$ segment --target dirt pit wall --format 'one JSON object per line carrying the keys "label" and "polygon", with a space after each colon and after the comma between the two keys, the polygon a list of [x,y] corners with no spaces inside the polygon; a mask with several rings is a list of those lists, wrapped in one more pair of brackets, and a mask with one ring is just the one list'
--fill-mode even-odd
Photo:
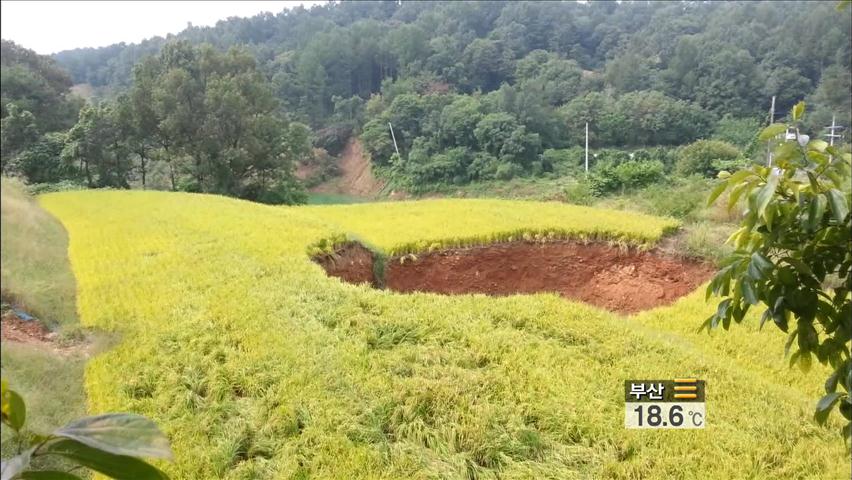
{"label": "dirt pit wall", "polygon": [[451,249],[403,257],[387,258],[382,279],[373,277],[373,254],[362,246],[352,242],[342,247],[334,254],[316,260],[331,275],[352,283],[368,283],[402,293],[429,292],[444,294],[459,294],[478,293],[496,296],[551,292],[613,311],[628,314],[671,303],[694,290],[711,277],[715,270],[711,264],[650,251],[619,248],[600,243],[587,244],[566,241],[546,243],[515,242],[476,247]]}

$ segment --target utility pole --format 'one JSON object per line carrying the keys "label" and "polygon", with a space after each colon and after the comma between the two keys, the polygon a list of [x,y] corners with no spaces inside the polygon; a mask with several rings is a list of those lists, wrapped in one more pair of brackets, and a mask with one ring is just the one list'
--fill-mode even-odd
{"label": "utility pole", "polygon": [[[829,137],[829,144],[833,147],[835,138],[841,139],[842,135],[837,133],[838,130],[842,131],[845,127],[836,124],[836,115],[833,115],[832,120],[832,124],[830,127],[826,127],[829,132],[823,136]],[[833,156],[829,156],[830,160],[833,160]]]}
{"label": "utility pole", "polygon": [[770,112],[769,124],[774,124],[775,106],[776,96],[772,96]]}
{"label": "utility pole", "polygon": [[399,151],[395,137],[394,130],[393,132],[392,124],[389,122],[388,124],[392,137],[396,153],[399,157],[400,154]]}
{"label": "utility pole", "polygon": [[835,138],[841,138],[842,136],[841,134],[837,134],[835,130],[842,130],[845,128],[842,126],[836,125],[836,117],[837,116],[833,115],[832,120],[832,126],[828,127],[829,133],[824,135],[829,138],[829,143],[833,147]]}
{"label": "utility pole", "polygon": [[[769,119],[769,123],[770,125],[774,123],[775,108],[775,104],[776,96],[772,96],[770,112]],[[767,166],[772,166],[771,138],[767,142]]]}
{"label": "utility pole", "polygon": [[588,175],[589,167],[589,125],[587,121],[585,124],[585,171]]}

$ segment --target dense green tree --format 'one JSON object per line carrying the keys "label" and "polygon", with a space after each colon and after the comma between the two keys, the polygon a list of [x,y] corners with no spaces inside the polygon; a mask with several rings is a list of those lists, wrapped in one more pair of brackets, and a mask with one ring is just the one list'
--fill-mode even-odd
{"label": "dense green tree", "polygon": [[852,97],[849,93],[852,89],[852,72],[849,68],[845,69],[837,65],[826,68],[818,86],[813,94],[809,99],[813,106],[813,111],[804,124],[812,132],[822,132],[824,127],[831,125],[833,116],[837,124],[852,129]]}
{"label": "dense green tree", "polygon": [[483,117],[477,124],[474,133],[479,145],[480,149],[499,159],[524,166],[528,166],[536,157],[541,145],[538,134],[527,132],[525,126],[519,124],[515,117],[507,113],[491,113]]}
{"label": "dense green tree", "polygon": [[80,99],[69,92],[73,82],[68,74],[52,58],[41,55],[3,39],[0,43],[0,116],[5,117],[9,114],[10,105],[15,105],[18,109],[32,113],[39,133],[53,132],[69,128],[74,122],[82,104]]}
{"label": "dense green tree", "polygon": [[34,143],[38,139],[39,135],[35,122],[35,117],[31,112],[19,109],[17,105],[11,104],[8,108],[8,113],[0,121],[0,146],[0,153],[0,158],[2,161],[2,171],[5,173],[12,160],[18,153]]}
{"label": "dense green tree", "polygon": [[529,91],[542,98],[548,105],[555,106],[563,105],[580,94],[583,87],[582,76],[582,70],[575,61],[559,58],[557,55],[540,50],[536,50],[517,62],[515,75],[517,80],[518,88],[523,91]]}
{"label": "dense green tree", "polygon": [[606,64],[605,75],[607,84],[613,87],[617,92],[622,93],[648,89],[652,87],[653,77],[653,72],[646,57],[644,57],[637,52],[628,52],[613,59]]}
{"label": "dense green tree", "polygon": [[30,183],[54,183],[76,176],[76,170],[62,159],[62,152],[65,146],[66,139],[64,133],[52,132],[46,134],[19,155],[18,159],[20,171]]}
{"label": "dense green tree", "polygon": [[78,165],[89,187],[104,187],[129,188],[129,174],[132,166],[129,160],[128,152],[122,140],[116,111],[113,105],[107,104],[85,106],[81,111],[78,123],[69,130],[62,155],[65,161],[72,165]]}
{"label": "dense green tree", "polygon": [[504,81],[509,80],[513,70],[513,63],[511,57],[511,52],[504,48],[503,44],[498,41],[483,39],[476,39],[467,46],[462,55],[463,63],[466,67],[470,89],[480,89],[486,91],[497,89]]}
{"label": "dense green tree", "polygon": [[474,132],[476,127],[483,115],[481,102],[478,96],[459,96],[442,110],[440,117],[440,138],[442,145],[452,146],[450,145],[467,146],[473,148],[477,147],[477,140]]}

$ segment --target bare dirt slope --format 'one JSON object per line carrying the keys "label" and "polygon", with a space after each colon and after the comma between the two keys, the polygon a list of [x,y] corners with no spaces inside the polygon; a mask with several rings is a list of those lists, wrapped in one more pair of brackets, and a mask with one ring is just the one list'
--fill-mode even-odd
{"label": "bare dirt slope", "polygon": [[603,244],[580,244],[572,242],[557,242],[542,244],[517,242],[479,247],[447,250],[418,256],[416,261],[404,263],[389,261],[385,272],[387,288],[401,292],[424,291],[448,294],[471,293],[484,293],[497,296],[519,293],[552,292],[621,313],[631,313],[667,304],[692,291],[709,278],[713,270],[709,265],[654,252],[644,252],[614,248]]}
{"label": "bare dirt slope", "polygon": [[372,172],[369,157],[364,154],[362,145],[359,139],[354,137],[349,140],[338,161],[340,176],[322,184],[312,189],[313,192],[368,197],[377,195],[384,186],[384,182],[376,179]]}

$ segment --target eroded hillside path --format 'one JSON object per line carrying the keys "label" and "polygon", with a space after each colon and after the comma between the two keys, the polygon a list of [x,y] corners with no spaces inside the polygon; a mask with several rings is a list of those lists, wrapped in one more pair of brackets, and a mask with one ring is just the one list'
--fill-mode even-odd
{"label": "eroded hillside path", "polygon": [[363,197],[374,197],[385,187],[385,182],[378,179],[373,175],[369,156],[364,153],[361,141],[355,137],[351,137],[347,143],[338,160],[338,168],[341,175],[323,183],[311,190],[316,193],[338,194]]}

